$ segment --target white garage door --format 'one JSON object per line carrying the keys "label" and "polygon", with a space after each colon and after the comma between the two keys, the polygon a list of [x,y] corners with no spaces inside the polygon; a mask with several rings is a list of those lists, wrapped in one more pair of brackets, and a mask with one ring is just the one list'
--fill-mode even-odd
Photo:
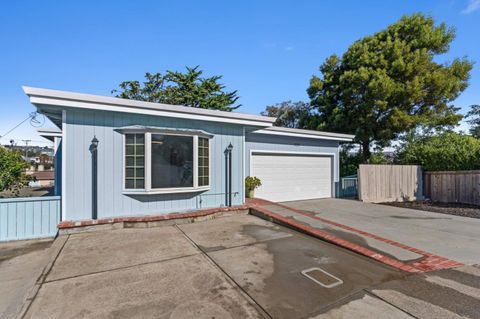
{"label": "white garage door", "polygon": [[261,179],[262,185],[255,191],[255,197],[266,199],[272,201],[284,201],[299,200],[331,197],[332,177],[332,162],[330,156],[292,155],[280,154],[276,155],[270,154],[257,154],[253,153],[251,160],[251,176],[256,176]]}

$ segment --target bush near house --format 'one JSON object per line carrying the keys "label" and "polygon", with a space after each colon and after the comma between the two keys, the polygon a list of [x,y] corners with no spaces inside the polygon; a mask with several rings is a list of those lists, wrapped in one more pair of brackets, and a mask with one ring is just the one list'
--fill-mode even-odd
{"label": "bush near house", "polygon": [[398,159],[401,164],[414,164],[421,165],[425,171],[473,170],[480,169],[480,140],[468,135],[461,134],[454,132],[446,132],[438,135],[422,137],[417,137],[404,143],[398,151]]}
{"label": "bush near house", "polygon": [[29,167],[29,164],[24,160],[19,152],[14,150],[10,150],[0,146],[0,191],[10,190],[17,194],[18,194],[19,189],[28,184],[30,178],[25,174],[25,170]]}

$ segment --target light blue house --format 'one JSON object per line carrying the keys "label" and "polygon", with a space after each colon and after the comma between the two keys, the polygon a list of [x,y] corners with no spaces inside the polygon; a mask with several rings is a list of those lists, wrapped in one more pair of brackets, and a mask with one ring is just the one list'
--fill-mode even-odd
{"label": "light blue house", "polygon": [[34,106],[57,126],[59,130],[44,130],[43,135],[56,141],[57,149],[56,178],[57,194],[61,196],[62,220],[83,220],[122,216],[148,215],[187,211],[231,205],[242,205],[245,201],[244,178],[249,175],[259,176],[263,184],[257,191],[257,196],[274,201],[282,201],[335,196],[335,184],[338,180],[339,164],[338,152],[339,142],[352,140],[350,135],[272,127],[275,118],[138,101],[44,89],[24,87],[25,92]]}

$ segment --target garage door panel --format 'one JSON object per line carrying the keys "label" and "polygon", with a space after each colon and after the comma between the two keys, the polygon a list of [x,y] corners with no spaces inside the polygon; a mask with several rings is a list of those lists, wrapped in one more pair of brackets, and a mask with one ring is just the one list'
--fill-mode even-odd
{"label": "garage door panel", "polygon": [[331,197],[332,173],[331,164],[331,157],[325,156],[295,155],[277,154],[279,155],[265,154],[253,154],[251,160],[252,176],[256,176],[262,180],[262,186],[256,190],[256,197],[276,201],[282,201],[306,199],[316,198]]}

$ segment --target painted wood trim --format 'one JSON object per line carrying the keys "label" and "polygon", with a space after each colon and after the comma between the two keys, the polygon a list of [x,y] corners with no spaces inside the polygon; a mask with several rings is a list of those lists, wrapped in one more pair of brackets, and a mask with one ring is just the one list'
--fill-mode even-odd
{"label": "painted wood trim", "polygon": [[61,221],[66,219],[67,195],[67,188],[66,190],[67,183],[67,179],[66,181],[67,175],[66,173],[67,167],[67,112],[64,108],[62,111],[62,146],[61,153],[62,151],[61,176],[62,181],[61,184],[61,197],[62,195],[61,204]]}

